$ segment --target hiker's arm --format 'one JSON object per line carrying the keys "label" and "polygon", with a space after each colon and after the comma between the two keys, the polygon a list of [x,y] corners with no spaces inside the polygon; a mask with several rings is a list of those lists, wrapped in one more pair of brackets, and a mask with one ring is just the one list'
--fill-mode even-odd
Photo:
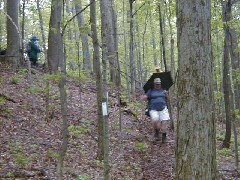
{"label": "hiker's arm", "polygon": [[141,95],[140,98],[142,100],[147,100],[148,96],[145,94],[143,95]]}
{"label": "hiker's arm", "polygon": [[170,97],[168,91],[165,91],[166,98],[167,102],[171,103],[170,102]]}

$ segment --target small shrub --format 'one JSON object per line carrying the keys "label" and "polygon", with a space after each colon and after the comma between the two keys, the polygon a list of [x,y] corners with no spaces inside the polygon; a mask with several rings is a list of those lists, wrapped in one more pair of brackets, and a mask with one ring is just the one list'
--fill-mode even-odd
{"label": "small shrub", "polygon": [[20,144],[18,141],[16,144],[15,143],[11,149],[11,152],[16,162],[21,168],[25,168],[29,163],[31,161],[31,157],[28,156],[30,155],[26,155],[23,151],[23,147]]}
{"label": "small shrub", "polygon": [[47,153],[48,157],[54,158],[58,158],[59,156],[60,155],[56,152],[50,149],[50,151],[49,149]]}
{"label": "small shrub", "polygon": [[24,168],[28,165],[31,160],[32,159],[23,153],[21,152],[17,152],[19,153],[15,153],[14,156],[16,163],[23,168]]}
{"label": "small shrub", "polygon": [[82,136],[82,135],[87,133],[89,129],[88,129],[85,127],[81,125],[79,126],[70,125],[69,127],[69,131],[70,135],[78,137]]}
{"label": "small shrub", "polygon": [[137,149],[137,150],[142,151],[146,150],[148,146],[146,146],[148,145],[142,142],[137,141],[135,142],[134,143],[134,144]]}
{"label": "small shrub", "polygon": [[11,77],[10,80],[12,84],[18,84],[20,80],[20,79],[18,75],[15,75]]}

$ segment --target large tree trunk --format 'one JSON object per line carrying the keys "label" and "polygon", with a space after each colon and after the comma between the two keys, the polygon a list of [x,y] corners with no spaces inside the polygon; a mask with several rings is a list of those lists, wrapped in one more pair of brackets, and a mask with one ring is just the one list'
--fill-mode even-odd
{"label": "large tree trunk", "polygon": [[19,7],[18,9],[19,3],[19,1],[13,0],[8,0],[7,3],[7,16],[8,14],[7,21],[7,60],[13,67],[15,70],[19,63],[20,53],[20,34],[18,26],[18,13]]}
{"label": "large tree trunk", "polygon": [[57,166],[57,179],[62,180],[63,178],[63,173],[64,159],[66,154],[68,143],[69,134],[68,130],[67,109],[67,103],[66,82],[66,65],[64,60],[63,45],[63,34],[60,33],[61,26],[60,26],[62,10],[62,3],[58,0],[52,0],[51,9],[51,14],[49,27],[49,38],[48,59],[48,63],[50,67],[51,73],[55,73],[55,74],[59,73],[58,68],[59,64],[60,66],[60,79],[59,83],[60,99],[61,106],[62,124],[62,133],[61,131],[62,139],[62,143],[59,150],[59,154]]}
{"label": "large tree trunk", "polygon": [[48,63],[50,71],[51,72],[57,73],[59,65],[62,66],[58,63],[60,62],[59,59],[63,58],[63,44],[61,38],[60,28],[61,10],[61,2],[58,0],[52,0],[51,11],[50,21],[49,26],[48,47],[48,51],[47,55]]}
{"label": "large tree trunk", "polygon": [[178,90],[178,108],[176,154],[176,179],[182,180],[189,179],[216,179],[216,156],[215,127],[213,93],[212,60],[211,35],[210,1],[200,1],[178,0],[177,3],[177,17],[178,43],[179,71],[177,88]]}

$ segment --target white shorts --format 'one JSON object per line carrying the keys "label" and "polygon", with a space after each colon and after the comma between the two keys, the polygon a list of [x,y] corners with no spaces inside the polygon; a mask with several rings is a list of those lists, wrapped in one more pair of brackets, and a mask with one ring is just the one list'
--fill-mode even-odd
{"label": "white shorts", "polygon": [[155,121],[163,121],[170,120],[170,118],[169,113],[167,107],[166,107],[161,111],[151,110],[149,113],[152,120]]}

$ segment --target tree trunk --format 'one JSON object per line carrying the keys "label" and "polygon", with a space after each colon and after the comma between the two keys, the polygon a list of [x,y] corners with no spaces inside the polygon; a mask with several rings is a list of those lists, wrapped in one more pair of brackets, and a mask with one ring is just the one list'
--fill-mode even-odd
{"label": "tree trunk", "polygon": [[[137,78],[136,89],[141,90],[142,88],[142,62],[144,62],[144,36],[146,31],[144,31],[143,35],[142,44],[142,48],[141,45],[141,39],[140,35],[139,26],[138,22],[136,22],[136,37],[135,35],[136,39],[136,49],[137,59],[136,57],[137,61]],[[147,24],[145,22],[144,26],[146,27]]]}
{"label": "tree trunk", "polygon": [[[230,95],[231,97],[230,70],[230,48],[231,44],[230,35],[230,30],[229,26],[225,23],[224,28],[224,46],[223,65],[223,89],[224,95],[225,109],[226,123],[226,127],[225,138],[223,141],[222,147],[224,148],[228,148],[230,147],[231,135],[232,117],[231,112]],[[223,22],[227,22],[229,22],[231,19],[231,0],[227,2],[222,2],[222,6]]]}
{"label": "tree trunk", "polygon": [[179,71],[177,88],[178,90],[178,109],[176,151],[176,179],[182,180],[189,179],[217,179],[216,174],[216,141],[215,143],[216,134],[214,114],[213,89],[212,63],[211,34],[210,1],[204,1],[204,5],[199,1],[177,0],[177,19],[178,41]]}
{"label": "tree trunk", "polygon": [[170,0],[168,3],[168,6],[165,0],[165,3],[168,8],[168,18],[167,16],[169,26],[170,36],[170,48],[171,54],[170,52],[171,56],[171,73],[173,77],[175,77],[176,71],[175,65],[174,50],[174,43],[173,30],[171,22],[172,16],[171,8],[172,4]]}
{"label": "tree trunk", "polygon": [[18,63],[19,65],[20,51],[20,34],[18,26],[18,11],[19,1],[13,0],[8,0],[7,3],[7,61],[8,61],[10,65],[12,65],[15,70],[16,70]]}
{"label": "tree trunk", "polygon": [[48,51],[47,56],[50,72],[57,73],[59,65],[61,66],[59,59],[63,58],[63,45],[61,39],[60,27],[61,11],[61,2],[58,0],[52,0],[51,11],[50,21],[49,26],[48,45]]}
{"label": "tree trunk", "polygon": [[[91,57],[90,57],[88,41],[88,37],[87,32],[84,31],[84,27],[85,25],[84,20],[83,13],[80,13],[77,17],[79,29],[82,42],[83,52],[83,69],[89,73],[92,71]],[[82,4],[81,0],[79,0],[75,5],[76,12],[80,12],[82,9]]]}
{"label": "tree trunk", "polygon": [[51,9],[51,14],[49,28],[49,38],[48,59],[48,63],[50,67],[51,73],[55,73],[56,75],[59,71],[58,72],[58,67],[60,64],[60,79],[59,83],[60,97],[61,108],[62,122],[62,143],[60,147],[58,160],[57,167],[57,179],[61,180],[63,179],[63,175],[64,157],[65,159],[68,143],[69,134],[68,130],[67,109],[67,103],[66,82],[66,67],[64,59],[63,46],[63,36],[64,34],[61,35],[60,31],[61,27],[60,24],[62,16],[61,17],[62,11],[62,3],[58,0],[52,0]]}
{"label": "tree trunk", "polygon": [[130,71],[131,77],[130,75],[131,85],[131,93],[134,93],[136,88],[136,65],[134,57],[134,49],[133,42],[134,44],[133,37],[133,1],[131,0],[129,0],[130,6],[130,13],[129,17],[130,21],[130,41],[129,45],[130,47],[129,53],[130,65]]}
{"label": "tree trunk", "polygon": [[24,46],[25,48],[24,44],[25,32],[24,34],[25,26],[25,8],[26,2],[27,1],[23,0],[22,5],[21,14],[22,18],[21,25],[21,37],[22,37],[20,41],[21,45],[20,50],[21,48],[21,53],[20,64],[23,65],[24,65],[25,61],[24,60]]}
{"label": "tree trunk", "polygon": [[154,66],[159,66],[160,65],[158,60],[157,59],[157,52],[156,47],[155,34],[154,25],[152,20],[152,16],[154,15],[150,14],[150,20],[151,34],[152,43],[153,53],[154,62]]}
{"label": "tree trunk", "polygon": [[99,46],[97,30],[96,23],[96,4],[95,0],[90,0],[90,3],[93,2],[90,7],[90,18],[92,35],[93,51],[93,67],[96,81],[97,91],[97,98],[98,118],[98,159],[103,160],[103,123],[102,104],[102,77],[101,68],[100,57]]}
{"label": "tree trunk", "polygon": [[123,31],[124,35],[123,33],[124,43],[124,50],[125,64],[126,80],[127,89],[128,95],[128,99],[130,102],[130,81],[129,76],[130,78],[129,73],[129,64],[128,51],[127,44],[126,35],[125,20],[125,4],[123,0],[122,3],[123,1],[122,7],[123,5],[123,15],[122,13],[123,21]]}
{"label": "tree trunk", "polygon": [[160,29],[161,39],[162,53],[162,57],[161,62],[163,59],[165,72],[167,71],[166,54],[165,42],[164,33],[164,24],[163,20],[162,15],[163,14],[161,9],[161,5],[159,5],[159,17]]}
{"label": "tree trunk", "polygon": [[[101,0],[100,3],[101,18],[102,42],[102,53],[103,73],[103,92],[102,90],[103,96],[102,101],[103,105],[103,109],[107,109],[108,102],[107,101],[108,97],[107,96],[107,90],[106,85],[107,87],[107,82],[105,78],[106,77],[105,72],[106,74],[106,62],[108,61],[110,64],[110,66],[113,66],[115,70],[119,72],[119,67],[117,67],[116,60],[116,53],[114,50],[114,40],[112,34],[112,23],[110,17],[110,5],[109,7],[110,1],[108,0]],[[104,157],[104,179],[106,180],[110,179],[109,154],[109,138],[108,125],[109,127],[108,119],[108,115],[107,111],[103,113],[103,137]],[[117,87],[120,83],[120,79],[116,78],[116,73],[114,78],[117,82]]]}
{"label": "tree trunk", "polygon": [[[37,7],[39,18],[40,27],[41,31],[43,45],[44,61],[45,66],[48,66],[47,57],[46,39],[46,37],[44,32],[43,21],[42,14],[40,6],[40,2],[41,1],[37,0]],[[45,118],[47,121],[50,115],[50,84],[49,80],[46,80],[46,89],[45,100],[46,114],[45,112],[46,116]]]}
{"label": "tree trunk", "polygon": [[37,8],[39,17],[39,21],[40,27],[42,38],[43,46],[44,60],[44,64],[47,65],[47,56],[46,41],[46,37],[44,31],[44,29],[43,24],[44,26],[42,14],[40,6],[40,4],[39,0],[37,0]]}

